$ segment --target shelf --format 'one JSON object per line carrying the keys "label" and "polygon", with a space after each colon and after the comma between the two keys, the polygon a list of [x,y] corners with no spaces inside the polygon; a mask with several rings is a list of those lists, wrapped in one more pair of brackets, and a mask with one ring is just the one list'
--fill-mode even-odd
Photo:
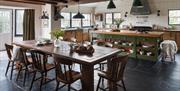
{"label": "shelf", "polygon": [[129,48],[133,48],[134,46],[122,45],[116,44],[118,45],[114,45],[114,46],[123,47]]}
{"label": "shelf", "polygon": [[140,59],[142,59],[152,61],[157,61],[157,57],[155,56],[150,56],[137,54],[137,58]]}
{"label": "shelf", "polygon": [[141,49],[151,51],[153,51],[157,49],[153,47],[146,48],[142,47],[136,47],[136,49]]}

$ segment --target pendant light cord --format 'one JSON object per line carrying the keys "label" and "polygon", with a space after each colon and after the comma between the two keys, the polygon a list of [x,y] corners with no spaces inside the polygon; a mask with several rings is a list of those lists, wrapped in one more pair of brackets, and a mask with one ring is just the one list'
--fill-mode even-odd
{"label": "pendant light cord", "polygon": [[80,8],[79,7],[79,0],[78,1],[78,13]]}

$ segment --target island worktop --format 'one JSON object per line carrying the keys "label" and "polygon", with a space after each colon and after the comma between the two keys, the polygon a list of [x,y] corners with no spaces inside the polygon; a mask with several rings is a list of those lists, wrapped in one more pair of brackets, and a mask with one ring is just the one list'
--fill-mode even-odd
{"label": "island worktop", "polygon": [[155,31],[151,32],[144,33],[133,31],[129,31],[126,30],[119,32],[105,31],[94,31],[91,33],[96,34],[105,34],[116,35],[120,35],[133,36],[146,37],[151,37],[158,38],[163,36],[164,32],[153,32]]}

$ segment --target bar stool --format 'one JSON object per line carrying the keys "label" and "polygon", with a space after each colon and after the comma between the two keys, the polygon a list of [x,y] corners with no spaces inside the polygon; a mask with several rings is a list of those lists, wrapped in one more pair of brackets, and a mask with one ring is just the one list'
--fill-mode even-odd
{"label": "bar stool", "polygon": [[176,54],[178,50],[176,42],[172,40],[165,40],[160,44],[161,52],[162,61],[167,61],[167,58],[170,58],[170,61],[175,61],[175,54]]}

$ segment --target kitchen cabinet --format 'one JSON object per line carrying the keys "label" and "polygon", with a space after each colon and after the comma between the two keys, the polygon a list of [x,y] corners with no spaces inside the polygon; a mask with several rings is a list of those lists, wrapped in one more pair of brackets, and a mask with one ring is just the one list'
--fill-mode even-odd
{"label": "kitchen cabinet", "polygon": [[177,44],[179,51],[180,49],[180,31],[162,31],[164,32],[163,36],[163,40],[174,40]]}

